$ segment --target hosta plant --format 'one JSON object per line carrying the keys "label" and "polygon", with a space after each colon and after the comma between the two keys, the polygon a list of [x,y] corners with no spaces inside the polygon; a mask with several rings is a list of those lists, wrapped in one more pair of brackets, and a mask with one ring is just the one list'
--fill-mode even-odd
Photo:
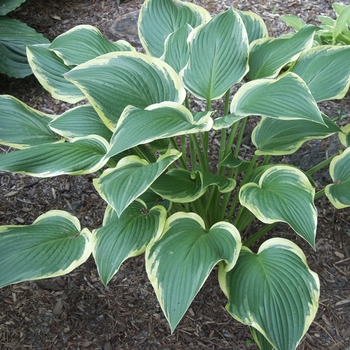
{"label": "hosta plant", "polygon": [[[304,253],[295,243],[282,237],[263,239],[264,234],[282,221],[314,248],[317,228],[317,213],[314,200],[325,194],[338,209],[350,206],[350,126],[340,127],[319,109],[317,102],[344,97],[350,84],[350,48],[345,46],[313,46],[317,26],[306,26],[294,34],[277,38],[269,37],[265,24],[257,14],[230,9],[213,17],[204,9],[191,3],[174,0],[145,0],[139,16],[139,35],[145,53],[138,52],[125,41],[111,42],[106,40],[95,27],[79,26],[59,36],[50,44],[28,46],[27,54],[32,70],[42,84],[55,98],[72,103],[86,101],[60,115],[49,115],[33,109],[11,96],[1,96],[0,142],[15,149],[0,155],[0,170],[42,177],[96,173],[94,186],[107,205],[102,227],[91,231],[81,227],[77,218],[65,211],[50,211],[39,217],[30,225],[17,226],[9,225],[0,228],[0,286],[61,275],[71,271],[93,254],[102,283],[107,285],[125,260],[144,253],[147,273],[171,330],[174,330],[214,267],[218,265],[218,283],[228,299],[226,309],[235,319],[249,326],[260,349],[295,349],[315,317],[321,288],[318,277],[308,266]],[[334,134],[339,136],[341,146],[338,154],[305,172],[292,165],[282,164],[282,156],[294,153],[308,140],[326,138]],[[242,142],[251,118],[261,120],[251,134],[252,156],[243,158]],[[333,182],[317,190],[311,175],[327,165]],[[243,234],[256,218],[261,225],[248,236]],[[213,134],[220,143],[217,160],[212,154],[214,149]],[[198,100],[204,101],[205,109],[195,109]]]}

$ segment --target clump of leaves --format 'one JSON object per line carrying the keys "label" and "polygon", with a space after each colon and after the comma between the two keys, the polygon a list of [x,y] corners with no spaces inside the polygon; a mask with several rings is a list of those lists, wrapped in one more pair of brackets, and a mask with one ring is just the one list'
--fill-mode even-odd
{"label": "clump of leaves", "polygon": [[28,0],[0,0],[0,73],[5,74],[11,77],[19,78],[23,78],[33,73],[32,72],[27,60],[26,51],[26,45],[47,44],[50,42],[44,36],[20,21],[6,16],[7,14],[25,3],[28,3]]}
{"label": "clump of leaves", "polygon": [[[314,200],[325,194],[338,209],[350,206],[350,156],[349,125],[342,128],[319,110],[317,102],[342,98],[350,87],[350,47],[328,45],[313,47],[317,26],[305,26],[292,35],[275,38],[269,37],[266,26],[258,14],[230,9],[213,17],[202,7],[177,0],[146,0],[142,7],[139,19],[139,35],[146,54],[140,53],[125,41],[108,42],[94,26],[78,26],[61,35],[48,45],[29,45],[27,53],[32,70],[42,84],[55,98],[74,103],[87,99],[89,103],[74,108],[58,116],[45,114],[29,107],[11,96],[1,96],[0,143],[19,149],[0,156],[0,170],[44,177],[66,174],[77,175],[100,172],[93,185],[108,204],[102,226],[91,232],[86,228],[81,229],[78,219],[65,211],[51,211],[41,216],[30,225],[15,226],[9,225],[0,227],[0,286],[69,273],[93,254],[102,281],[106,286],[126,259],[144,253],[147,273],[172,332],[176,327],[214,267],[218,264],[219,285],[229,300],[225,309],[235,318],[250,327],[254,338],[261,349],[295,349],[317,313],[320,288],[318,276],[308,267],[305,255],[294,242],[280,237],[265,240],[255,253],[250,247],[281,221],[315,248],[317,213]],[[271,161],[271,156],[279,157],[296,152],[305,141],[325,138],[338,133],[342,146],[338,154],[305,172],[294,166]],[[251,136],[255,151],[251,160],[242,157],[242,141],[250,116],[262,117]],[[317,192],[311,175],[328,164],[333,182]],[[210,133],[217,133],[220,144],[217,164],[213,164]],[[248,236],[243,235],[255,219],[262,221],[262,228]],[[206,108],[200,111],[191,108],[191,99],[205,100]],[[222,110],[212,110],[212,102],[224,98]]]}
{"label": "clump of leaves", "polygon": [[[327,16],[317,16],[321,23],[320,28],[316,33],[314,37],[315,41],[320,45],[350,45],[350,5],[347,6],[341,3],[333,3],[332,6],[334,10],[336,15],[336,19],[333,19]],[[306,26],[305,22],[296,16],[292,15],[284,15],[280,17],[286,24],[292,27],[297,31]]]}

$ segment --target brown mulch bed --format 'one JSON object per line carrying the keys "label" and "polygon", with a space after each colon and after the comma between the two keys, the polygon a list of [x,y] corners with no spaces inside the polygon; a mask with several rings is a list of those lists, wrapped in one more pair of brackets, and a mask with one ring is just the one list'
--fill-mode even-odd
{"label": "brown mulch bed", "polygon": [[[236,322],[225,310],[226,299],[218,285],[216,268],[212,273],[172,335],[146,275],[143,258],[139,257],[125,262],[107,287],[100,282],[93,259],[89,260],[70,274],[53,279],[21,283],[0,289],[0,349],[180,349],[257,349],[251,338],[248,327]],[[345,350],[350,348],[350,209],[337,211],[323,198],[318,200],[319,222],[315,252],[301,239],[292,234],[285,225],[279,225],[274,233],[293,239],[305,252],[310,267],[319,274],[321,282],[320,306],[316,318],[298,349],[318,349]],[[92,185],[93,175],[71,177],[65,176],[49,179],[42,179],[0,172],[0,225],[15,224],[30,224],[41,214],[51,209],[67,210],[78,217],[83,227],[94,229],[101,225],[105,204],[99,197]],[[133,16],[140,7],[140,1],[125,1],[119,7],[114,0],[66,0],[56,1],[34,0],[30,5],[13,13],[14,17],[22,20],[52,40],[58,35],[79,24],[92,24],[99,28],[108,39],[117,40],[127,35],[137,41],[134,37]],[[233,6],[243,10],[251,10],[264,17],[272,36],[289,30],[278,17],[282,14],[290,13],[296,14],[309,23],[317,23],[317,15],[334,16],[330,1],[258,1],[249,0],[245,1],[233,1]],[[0,75],[0,93],[13,95],[26,103],[47,113],[59,114],[70,108],[69,104],[53,99],[41,87],[33,76],[18,81]],[[311,168],[313,162],[335,154],[332,140],[306,144],[292,161]],[[336,117],[338,113],[347,114],[350,122],[350,98],[349,94],[341,101],[323,103],[321,108],[331,117]],[[231,1],[220,1],[198,0],[193,2],[203,6],[213,13],[221,12],[231,6]],[[320,184],[327,178],[327,174],[321,174],[317,180]],[[4,147],[0,147],[0,153],[8,150]],[[312,158],[306,158],[312,151]]]}

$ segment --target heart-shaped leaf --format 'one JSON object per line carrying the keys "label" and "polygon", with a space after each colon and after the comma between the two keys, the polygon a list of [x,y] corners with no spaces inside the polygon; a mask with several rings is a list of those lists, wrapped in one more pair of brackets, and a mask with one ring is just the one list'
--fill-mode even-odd
{"label": "heart-shaped leaf", "polygon": [[44,144],[57,142],[56,135],[49,127],[48,125],[52,120],[52,116],[45,114],[30,107],[12,96],[6,95],[0,95],[0,108],[1,112],[0,125],[0,140],[1,144],[10,146],[18,149]]}
{"label": "heart-shaped leaf", "polygon": [[0,154],[0,170],[26,174],[41,177],[50,177],[65,174],[78,175],[92,173],[100,169],[106,164],[108,160],[105,156],[107,151],[108,145],[107,141],[101,137],[93,135],[89,137],[72,139],[68,144],[68,142],[53,144],[48,144],[44,146],[37,146],[4,154]]}
{"label": "heart-shaped leaf", "polygon": [[164,51],[164,44],[167,37],[181,27],[188,24],[193,28],[211,19],[210,14],[203,7],[190,3],[177,0],[146,0],[141,9],[138,24],[139,37],[143,47],[147,53],[155,57],[159,57],[163,55]]}
{"label": "heart-shaped leaf", "polygon": [[114,131],[119,118],[125,108],[130,105],[143,109],[153,104],[160,103],[164,101],[171,101],[179,103],[183,103],[186,93],[182,81],[174,69],[160,59],[153,58],[137,52],[113,52],[89,61],[76,67],[65,75],[67,79],[77,85],[84,93],[88,99],[108,128]]}
{"label": "heart-shaped leaf", "polygon": [[102,227],[94,231],[93,246],[93,253],[102,282],[106,285],[117,272],[122,264],[127,258],[139,255],[145,251],[146,247],[152,240],[161,235],[166,219],[166,211],[164,207],[160,206],[153,207],[152,209],[148,210],[144,203],[140,201],[134,201],[124,212],[119,218],[116,212],[110,207],[108,207],[105,214],[104,222]]}
{"label": "heart-shaped leaf", "polygon": [[242,20],[238,13],[232,7],[229,10],[212,18],[210,21],[198,27],[191,32],[189,37],[190,53],[188,63],[180,74],[187,89],[193,94],[199,98],[210,100],[220,98],[229,88],[242,79],[248,70],[248,36]]}
{"label": "heart-shaped leaf", "polygon": [[335,157],[332,161],[330,165],[329,171],[332,179],[334,183],[326,186],[325,193],[328,198],[331,202],[337,209],[341,209],[350,206],[350,146],[340,155]]}
{"label": "heart-shaped leaf", "polygon": [[0,287],[10,284],[28,280],[47,278],[67,274],[87,260],[91,253],[91,233],[87,228],[81,231],[80,224],[77,218],[66,212],[57,210],[52,210],[38,217],[32,225],[18,225],[0,226]]}
{"label": "heart-shaped leaf", "polygon": [[[307,85],[299,76],[294,73],[288,73],[277,79],[260,79],[249,82],[243,85],[234,96],[231,103],[230,111],[235,115],[247,116],[252,115],[268,116],[273,118],[290,120],[297,119],[308,120],[323,124],[323,118],[313,97]],[[283,93],[288,90],[288,93]]]}
{"label": "heart-shaped leaf", "polygon": [[317,102],[325,100],[335,99],[339,99],[343,98],[349,89],[350,81],[350,66],[348,63],[350,60],[350,46],[318,46],[305,51],[298,60],[292,67],[290,71],[299,75],[305,82],[308,86],[313,96]]}
{"label": "heart-shaped leaf", "polygon": [[243,186],[240,191],[239,196],[241,204],[246,207],[260,220],[265,223],[284,222],[288,223],[296,233],[309,242],[313,248],[315,245],[315,240],[317,221],[317,211],[313,202],[315,191],[307,177],[302,171],[291,166],[277,165],[268,168],[261,176],[258,184],[254,183],[248,183]]}
{"label": "heart-shaped leaf", "polygon": [[242,248],[239,258],[233,269],[227,272],[220,265],[219,274],[220,285],[229,300],[226,309],[235,319],[256,329],[278,350],[295,350],[316,315],[320,291],[320,285],[318,275],[310,270],[307,264],[305,255],[299,247],[288,240],[281,238],[273,238],[262,244],[257,254],[245,247]]}
{"label": "heart-shaped leaf", "polygon": [[185,313],[189,306],[209,275],[214,266],[220,261],[225,261],[226,270],[232,269],[238,257],[241,246],[239,231],[231,224],[226,222],[218,222],[207,231],[203,221],[197,214],[180,212],[173,215],[167,220],[162,237],[146,249],[146,268],[148,276],[153,286],[163,311],[173,331]]}
{"label": "heart-shaped leaf", "polygon": [[150,163],[136,156],[129,156],[124,158],[118,163],[116,168],[105,170],[100,178],[94,180],[94,185],[100,194],[113,208],[119,216],[120,216],[127,206],[148,189],[152,184],[168,166],[177,160],[182,154],[175,150],[169,150],[154,163]]}

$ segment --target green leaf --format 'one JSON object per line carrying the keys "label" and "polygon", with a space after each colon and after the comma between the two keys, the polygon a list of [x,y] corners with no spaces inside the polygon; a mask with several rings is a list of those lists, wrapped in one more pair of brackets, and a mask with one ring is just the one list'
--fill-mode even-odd
{"label": "green leaf", "polygon": [[229,114],[215,119],[214,121],[213,128],[215,130],[219,130],[223,128],[227,128],[229,127],[240,120],[246,117],[245,115],[241,115]]}
{"label": "green leaf", "polygon": [[21,4],[27,0],[0,0],[0,16],[4,16],[6,15],[10,12],[19,7],[20,7]]}
{"label": "green leaf", "polygon": [[104,220],[103,227],[94,231],[93,242],[93,253],[101,280],[106,285],[117,272],[124,261],[129,258],[142,254],[150,242],[160,236],[163,230],[166,219],[166,210],[161,205],[148,210],[144,203],[140,201],[134,201],[124,212],[119,218],[115,211],[110,207],[107,208]]}
{"label": "green leaf", "polygon": [[249,71],[247,76],[250,80],[262,78],[275,78],[283,67],[287,64],[297,59],[302,51],[312,46],[314,33],[317,28],[316,26],[305,26],[298,32],[291,37],[269,38],[265,38],[254,41],[250,46],[249,61]]}
{"label": "green leaf", "polygon": [[219,98],[232,86],[241,80],[248,71],[248,40],[247,33],[242,20],[238,13],[232,7],[229,10],[212,18],[210,21],[198,27],[191,32],[189,36],[190,54],[188,63],[180,73],[187,89],[195,96],[206,100],[211,100]]}
{"label": "green leaf", "polygon": [[104,38],[101,32],[96,27],[89,25],[79,25],[60,35],[53,41],[49,47],[49,49],[55,52],[64,62],[67,66],[74,65],[78,65],[102,55],[110,52],[121,51],[134,51],[135,49],[125,41],[111,42]]}
{"label": "green leaf", "polygon": [[341,131],[338,136],[339,136],[339,139],[342,145],[346,148],[346,147],[350,147],[350,124],[347,124],[341,128]]}
{"label": "green leaf", "polygon": [[1,112],[0,123],[0,140],[1,144],[17,148],[21,148],[57,142],[56,135],[48,126],[52,116],[47,115],[28,106],[14,97],[7,95],[0,95],[0,108]]}
{"label": "green leaf", "polygon": [[288,15],[284,15],[280,16],[280,19],[284,21],[288,26],[290,26],[297,31],[301,30],[306,24],[303,20],[298,17],[294,15],[286,14]]}
{"label": "green leaf", "polygon": [[252,136],[252,141],[257,148],[256,155],[283,155],[295,153],[305,141],[315,139],[322,139],[339,132],[340,128],[329,118],[323,114],[324,125],[305,120],[282,120],[264,117],[253,131]]}
{"label": "green leaf", "polygon": [[350,5],[343,8],[335,22],[335,24],[333,28],[333,38],[336,39],[344,30],[348,30],[348,26],[350,25]]}
{"label": "green leaf", "polygon": [[315,245],[315,240],[317,221],[317,211],[313,202],[315,191],[307,177],[301,170],[290,166],[280,165],[276,165],[267,169],[260,178],[259,184],[253,183],[248,183],[243,186],[240,191],[239,196],[241,204],[246,207],[261,221],[268,224],[276,222],[285,222],[290,225],[293,230],[307,241],[313,248]]}
{"label": "green leaf", "polygon": [[201,120],[200,124],[195,121],[190,111],[185,107],[178,103],[172,102],[165,102],[153,105],[144,109],[140,109],[133,106],[126,107],[118,122],[116,129],[111,140],[111,148],[107,155],[109,157],[138,145],[148,143],[160,139],[191,133],[210,130],[213,123],[209,113],[206,114],[206,118]]}
{"label": "green leaf", "polygon": [[141,9],[138,24],[139,35],[141,43],[147,54],[157,57],[163,56],[164,50],[164,44],[167,37],[181,27],[188,24],[193,28],[211,19],[210,14],[203,8],[194,4],[177,0],[170,0],[166,1],[162,0],[146,0]]}
{"label": "green leaf", "polygon": [[229,300],[226,309],[235,319],[256,329],[278,350],[294,350],[306,332],[317,312],[320,290],[319,278],[316,273],[310,270],[307,264],[305,255],[297,245],[283,238],[273,238],[262,244],[257,254],[255,254],[245,247],[242,248],[239,258],[234,268],[227,273],[221,265],[219,271],[219,284]]}
{"label": "green leaf", "polygon": [[91,105],[82,105],[71,109],[65,112],[53,120],[51,122],[49,125],[51,129],[63,136],[68,138],[83,137],[91,135],[98,135],[109,141],[113,133],[107,128]]}
{"label": "green leaf", "polygon": [[71,103],[77,103],[85,98],[84,94],[73,84],[64,78],[64,74],[70,71],[72,67],[65,65],[64,63],[53,51],[49,50],[48,45],[27,46],[27,55],[29,63],[34,74],[41,84],[54,98]]}
{"label": "green leaf", "polygon": [[77,218],[66,212],[57,210],[52,210],[38,217],[31,226],[19,225],[0,226],[0,287],[18,282],[59,276],[68,273],[86,261],[91,253],[91,232],[87,229],[81,230],[79,222]]}
{"label": "green leaf", "polygon": [[317,102],[325,100],[338,99],[343,98],[349,89],[350,83],[350,46],[321,46],[310,49],[304,52],[295,64],[290,70],[301,77],[308,86],[312,94]]}
{"label": "green leaf", "polygon": [[306,83],[297,75],[293,73],[288,73],[277,79],[260,79],[249,82],[242,86],[235,95],[232,100],[230,110],[236,116],[244,116],[255,115],[268,116],[273,118],[290,120],[299,119],[312,121],[323,124],[323,118],[313,97]]}
{"label": "green leaf", "polygon": [[34,176],[43,177],[50,177],[65,174],[77,175],[93,173],[103,167],[109,159],[105,157],[108,146],[107,141],[98,136],[89,136],[91,137],[73,139],[69,142],[52,144],[48,144],[44,146],[37,146],[4,154],[0,154],[0,170],[18,173],[22,173]]}
{"label": "green leaf", "polygon": [[334,182],[326,186],[325,193],[328,198],[334,206],[335,208],[340,209],[345,208],[350,206],[350,149],[349,147],[340,155],[335,157],[331,162],[329,170],[331,177]]}
{"label": "green leaf", "polygon": [[124,158],[118,163],[116,168],[105,170],[100,178],[94,180],[94,186],[100,194],[112,207],[116,212],[118,216],[138,197],[148,189],[151,185],[169,165],[176,161],[182,154],[175,150],[169,150],[154,163],[150,163],[136,156],[129,156]]}
{"label": "green leaf", "polygon": [[180,77],[176,73],[169,65],[159,59],[153,58],[137,52],[114,52],[99,57],[78,66],[66,74],[66,78],[78,86],[84,93],[103,121],[109,129],[114,130],[121,115],[125,107],[131,105],[138,108],[145,108],[150,105],[166,101],[170,101],[183,103],[186,93]]}
{"label": "green leaf", "polygon": [[25,24],[15,19],[6,17],[0,17],[0,72],[11,77],[19,78],[23,78],[33,73],[30,66],[29,66],[26,53],[26,45],[45,44],[50,43],[43,35],[36,32],[36,31]]}
{"label": "green leaf", "polygon": [[173,67],[176,72],[178,73],[184,68],[188,61],[189,57],[189,45],[187,41],[187,37],[193,29],[187,24],[185,25],[179,28],[168,36],[165,42],[165,47],[164,54],[160,58]]}
{"label": "green leaf", "polygon": [[248,39],[249,43],[253,42],[255,40],[269,36],[268,35],[268,31],[266,25],[261,17],[255,13],[250,11],[241,11],[237,10],[237,12],[240,16],[242,19],[248,35]]}
{"label": "green leaf", "polygon": [[146,268],[149,279],[153,286],[162,309],[173,331],[185,313],[189,306],[209,275],[214,266],[220,261],[225,261],[227,272],[234,266],[239,254],[241,243],[239,232],[232,224],[225,222],[218,222],[207,231],[203,221],[197,214],[180,212],[173,215],[167,220],[162,237],[146,249]]}
{"label": "green leaf", "polygon": [[254,328],[250,326],[250,330],[253,337],[255,341],[261,350],[274,350],[274,348],[271,344],[264,336],[264,335]]}

